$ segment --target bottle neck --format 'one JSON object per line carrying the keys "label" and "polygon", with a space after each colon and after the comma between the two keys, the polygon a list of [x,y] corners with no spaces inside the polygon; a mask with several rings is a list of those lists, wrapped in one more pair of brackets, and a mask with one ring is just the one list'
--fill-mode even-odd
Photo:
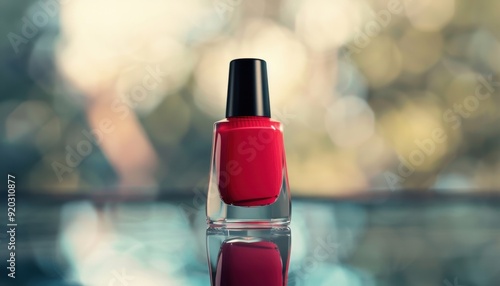
{"label": "bottle neck", "polygon": [[249,120],[266,121],[270,121],[271,119],[270,117],[260,116],[234,116],[226,118],[229,121],[242,121]]}

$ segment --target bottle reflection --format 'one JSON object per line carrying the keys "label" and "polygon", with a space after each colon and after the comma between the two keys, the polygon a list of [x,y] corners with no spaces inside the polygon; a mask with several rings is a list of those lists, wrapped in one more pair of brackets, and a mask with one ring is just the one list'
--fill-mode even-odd
{"label": "bottle reflection", "polygon": [[284,229],[207,229],[207,250],[209,267],[212,286],[282,286],[287,285],[288,268],[291,237],[289,228]]}

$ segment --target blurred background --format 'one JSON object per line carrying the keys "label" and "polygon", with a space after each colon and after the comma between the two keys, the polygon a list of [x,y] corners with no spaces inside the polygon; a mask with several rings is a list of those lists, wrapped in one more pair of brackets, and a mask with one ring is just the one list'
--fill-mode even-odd
{"label": "blurred background", "polygon": [[273,117],[284,123],[289,176],[293,195],[340,196],[384,190],[420,189],[453,192],[475,192],[500,189],[500,130],[495,123],[499,122],[500,20],[500,5],[497,1],[431,0],[244,1],[240,0],[128,1],[39,0],[35,1],[2,1],[0,5],[2,40],[0,44],[1,76],[0,127],[2,171],[20,174],[19,184],[33,192],[61,194],[104,192],[160,193],[188,191],[208,178],[213,122],[224,118],[229,60],[240,57],[264,58],[268,64]]}
{"label": "blurred background", "polygon": [[[241,57],[255,57],[267,60],[273,117],[284,124],[289,178],[293,197],[292,242],[288,285],[412,285],[477,286],[499,285],[500,232],[497,194],[500,189],[500,24],[500,1],[488,0],[292,0],[288,1],[198,0],[34,0],[0,1],[0,172],[17,176],[17,280],[0,280],[1,285],[208,285],[204,207],[210,164],[213,124],[224,117],[229,61]],[[7,247],[1,246],[0,257],[7,257]],[[1,231],[0,240],[6,242],[6,232]]]}

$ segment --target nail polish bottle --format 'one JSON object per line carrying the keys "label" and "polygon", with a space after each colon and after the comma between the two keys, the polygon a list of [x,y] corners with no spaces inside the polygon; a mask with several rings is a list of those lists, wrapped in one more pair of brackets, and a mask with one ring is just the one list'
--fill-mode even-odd
{"label": "nail polish bottle", "polygon": [[209,228],[207,231],[207,253],[211,284],[213,286],[253,286],[257,285],[262,286],[283,286],[287,285],[288,275],[288,268],[290,255],[291,233],[289,228],[273,229],[233,229],[229,230]]}
{"label": "nail polish bottle", "polygon": [[207,222],[213,227],[276,227],[287,225],[290,221],[291,200],[288,184],[285,153],[283,141],[283,127],[281,123],[270,118],[271,116],[268,87],[266,61],[259,59],[234,59],[230,64],[226,114],[226,119],[214,123],[214,132],[210,181],[207,199]]}

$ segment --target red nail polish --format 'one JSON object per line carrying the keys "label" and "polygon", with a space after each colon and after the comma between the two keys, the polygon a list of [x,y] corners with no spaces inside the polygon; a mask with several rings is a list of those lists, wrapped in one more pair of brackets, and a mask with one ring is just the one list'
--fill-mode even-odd
{"label": "red nail polish", "polygon": [[216,273],[216,286],[231,286],[235,285],[244,286],[253,286],[257,285],[262,286],[279,286],[283,285],[282,268],[282,263],[278,247],[273,243],[268,241],[248,242],[235,240],[234,242],[229,241],[223,244],[219,256]]}
{"label": "red nail polish", "polygon": [[285,228],[281,229],[262,229],[258,230],[254,229],[248,230],[240,229],[226,230],[207,229],[207,251],[211,284],[213,286],[283,286],[287,285],[291,238],[290,229]]}
{"label": "red nail polish", "polygon": [[259,59],[237,59],[230,62],[230,70],[226,114],[226,119],[216,122],[214,126],[214,135],[210,184],[207,203],[207,219],[210,224],[241,227],[245,225],[273,226],[287,224],[290,220],[290,194],[288,186],[282,124],[277,121],[271,119],[267,78],[266,62]]}

